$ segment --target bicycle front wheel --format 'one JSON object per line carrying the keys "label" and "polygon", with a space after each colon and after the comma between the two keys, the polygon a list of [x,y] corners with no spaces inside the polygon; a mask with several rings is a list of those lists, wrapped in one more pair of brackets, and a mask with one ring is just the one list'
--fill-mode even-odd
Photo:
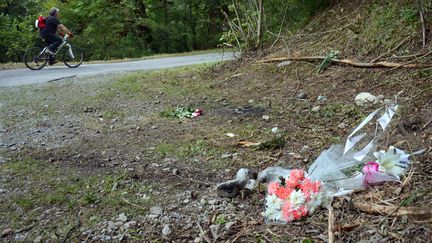
{"label": "bicycle front wheel", "polygon": [[47,63],[48,59],[48,55],[42,51],[45,49],[38,47],[32,47],[26,51],[23,57],[24,62],[27,67],[32,70],[39,70],[43,68]]}
{"label": "bicycle front wheel", "polygon": [[68,44],[71,46],[66,46],[65,50],[63,53],[63,61],[65,65],[71,68],[75,68],[81,65],[83,61],[84,55],[83,50],[75,46]]}

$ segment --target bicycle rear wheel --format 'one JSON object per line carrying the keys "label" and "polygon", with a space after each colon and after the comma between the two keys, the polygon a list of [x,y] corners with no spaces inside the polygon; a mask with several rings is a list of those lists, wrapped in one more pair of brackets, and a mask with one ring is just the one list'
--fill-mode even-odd
{"label": "bicycle rear wheel", "polygon": [[26,51],[23,57],[24,62],[27,67],[32,70],[39,70],[43,68],[47,63],[48,59],[48,54],[47,54],[43,52],[44,48],[36,47],[32,47]]}
{"label": "bicycle rear wheel", "polygon": [[70,44],[69,43],[70,47],[68,47],[66,46],[65,50],[63,53],[63,61],[65,64],[67,66],[71,68],[75,68],[81,65],[83,61],[84,55],[83,50],[77,47]]}

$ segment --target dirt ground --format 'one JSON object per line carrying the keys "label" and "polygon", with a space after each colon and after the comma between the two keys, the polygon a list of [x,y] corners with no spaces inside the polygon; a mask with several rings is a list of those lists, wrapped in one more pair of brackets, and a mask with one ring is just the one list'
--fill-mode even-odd
{"label": "dirt ground", "polygon": [[[386,184],[336,199],[333,205],[335,216],[334,230],[336,241],[371,242],[430,242],[432,238],[431,214],[432,138],[432,69],[367,69],[341,65],[331,65],[321,74],[316,73],[320,62],[294,62],[281,66],[276,63],[262,64],[258,60],[287,55],[324,55],[331,49],[338,49],[344,57],[366,61],[371,60],[386,52],[387,48],[375,44],[360,33],[355,40],[352,32],[327,19],[329,13],[340,18],[350,18],[354,27],[367,29],[364,2],[349,4],[342,2],[311,21],[310,25],[298,35],[280,40],[278,45],[231,62],[167,70],[64,80],[47,84],[5,88],[0,89],[0,224],[2,241],[92,242],[97,241],[194,242],[253,242],[328,241],[328,209],[321,209],[303,220],[283,225],[267,224],[262,217],[264,193],[261,188],[232,199],[217,197],[215,187],[218,183],[234,178],[238,168],[250,168],[260,170],[272,166],[307,169],[322,151],[336,143],[343,143],[348,135],[368,113],[380,106],[360,107],[355,104],[354,97],[362,91],[390,98],[399,93],[400,109],[390,126],[388,134],[380,143],[380,148],[394,145],[409,152],[426,149],[424,153],[413,158],[410,170],[400,183]],[[273,139],[275,126],[283,132],[286,143],[283,148],[261,150],[236,146],[239,141],[261,142]],[[195,118],[175,118],[162,115],[179,107],[201,108],[205,115]],[[430,46],[422,47],[417,35],[391,54],[429,52]],[[406,215],[361,209],[358,203],[374,206],[385,206],[412,210]],[[332,31],[316,34],[318,26],[338,31],[335,37]],[[401,35],[387,45],[394,46],[405,38]],[[388,53],[381,60],[400,62]],[[431,56],[423,56],[418,62],[431,63]],[[327,101],[319,101],[318,96],[325,96]],[[227,133],[237,135],[230,138]]]}

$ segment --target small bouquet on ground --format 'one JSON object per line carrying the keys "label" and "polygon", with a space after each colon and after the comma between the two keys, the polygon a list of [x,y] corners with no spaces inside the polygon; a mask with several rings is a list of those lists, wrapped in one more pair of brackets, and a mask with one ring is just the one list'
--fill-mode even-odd
{"label": "small bouquet on ground", "polygon": [[317,207],[321,205],[323,198],[323,189],[321,181],[312,181],[304,175],[307,174],[302,170],[295,169],[290,171],[289,177],[280,177],[277,181],[269,182],[267,189],[266,204],[264,215],[267,219],[282,222],[289,222],[294,220],[298,220],[307,215],[314,212]]}

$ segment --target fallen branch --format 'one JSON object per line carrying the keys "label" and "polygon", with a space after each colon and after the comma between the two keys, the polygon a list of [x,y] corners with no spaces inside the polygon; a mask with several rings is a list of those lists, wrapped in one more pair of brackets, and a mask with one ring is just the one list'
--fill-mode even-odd
{"label": "fallen branch", "polygon": [[[374,63],[369,63],[359,62],[354,60],[348,59],[338,59],[336,58],[329,60],[333,63],[345,64],[350,65],[355,67],[368,68],[423,68],[432,67],[432,64],[418,64],[404,63],[406,64],[401,63],[387,62],[383,61]],[[308,62],[315,61],[324,60],[327,58],[324,56],[304,56],[302,57],[285,57],[275,58],[259,61],[261,63],[267,63],[287,61],[310,61]],[[423,57],[428,55],[432,52],[428,52]]]}
{"label": "fallen branch", "polygon": [[367,203],[357,202],[353,202],[353,207],[367,213],[372,214],[376,214],[399,216],[407,216],[424,218],[428,218],[432,217],[432,209],[430,208],[405,207],[391,206],[387,206]]}
{"label": "fallen branch", "polygon": [[[416,61],[416,59],[415,59],[413,60],[412,60],[403,64],[400,66],[394,67],[389,70],[390,71],[392,71],[398,68],[402,67],[406,67],[406,65],[416,65],[414,64],[410,64]],[[431,53],[432,55],[432,51],[429,51],[429,52],[418,58],[423,58],[430,55]]]}

